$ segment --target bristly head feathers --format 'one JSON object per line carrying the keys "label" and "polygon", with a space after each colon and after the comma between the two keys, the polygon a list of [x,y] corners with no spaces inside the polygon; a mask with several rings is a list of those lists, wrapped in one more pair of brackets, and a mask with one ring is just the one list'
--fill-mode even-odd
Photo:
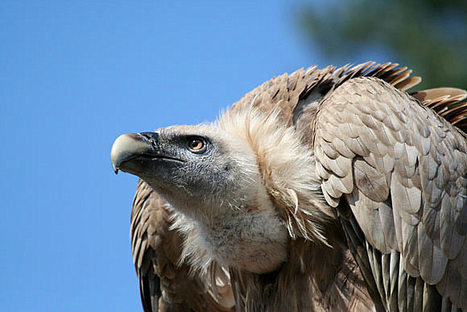
{"label": "bristly head feathers", "polygon": [[279,110],[273,110],[266,113],[258,108],[246,106],[233,112],[227,112],[218,119],[218,126],[225,131],[233,134],[242,140],[247,142],[256,155],[258,165],[263,182],[279,213],[286,222],[287,229],[292,238],[301,237],[317,242],[328,243],[322,233],[323,221],[334,218],[334,211],[326,204],[321,191],[320,183],[315,172],[314,158],[311,149],[303,144],[293,127],[287,127],[280,119]]}

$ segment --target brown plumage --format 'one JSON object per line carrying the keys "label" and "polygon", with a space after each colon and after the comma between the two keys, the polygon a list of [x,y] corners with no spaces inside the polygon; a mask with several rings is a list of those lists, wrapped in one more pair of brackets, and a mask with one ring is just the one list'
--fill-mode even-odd
{"label": "brown plumage", "polygon": [[114,143],[112,158],[114,167],[140,176],[131,217],[132,250],[145,311],[366,311],[435,311],[460,308],[467,309],[467,159],[467,108],[465,91],[451,88],[430,89],[410,94],[404,91],[421,82],[419,77],[410,77],[411,71],[390,63],[381,65],[370,62],[353,67],[319,69],[315,66],[273,78],[247,94],[213,125],[173,127],[155,132],[123,136]]}

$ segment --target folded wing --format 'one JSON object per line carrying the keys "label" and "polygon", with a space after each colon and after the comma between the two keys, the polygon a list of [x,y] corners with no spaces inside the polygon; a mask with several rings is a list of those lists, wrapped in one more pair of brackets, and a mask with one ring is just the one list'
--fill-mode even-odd
{"label": "folded wing", "polygon": [[[421,307],[434,310],[448,306],[467,308],[467,200],[467,146],[465,134],[430,109],[421,105],[412,97],[380,79],[369,77],[361,77],[348,80],[331,92],[320,104],[313,122],[313,147],[316,159],[316,169],[322,181],[322,189],[328,203],[339,210],[348,206],[352,212],[348,220],[342,220],[350,241],[355,241],[353,248],[354,252],[363,248],[368,259],[367,263],[372,273],[375,285],[387,308],[398,308],[403,310]],[[433,90],[430,94],[416,94],[422,101],[429,97],[436,98],[436,94]],[[360,230],[364,235],[363,243],[359,236]],[[463,99],[465,93],[455,99]]]}

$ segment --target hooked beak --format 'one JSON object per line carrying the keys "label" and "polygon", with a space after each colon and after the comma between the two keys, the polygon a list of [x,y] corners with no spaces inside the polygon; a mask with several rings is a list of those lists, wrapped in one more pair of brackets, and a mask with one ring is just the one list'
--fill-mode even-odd
{"label": "hooked beak", "polygon": [[111,159],[113,170],[117,175],[119,170],[128,171],[125,164],[132,160],[139,158],[156,158],[161,154],[157,147],[159,146],[158,141],[158,132],[146,132],[144,133],[135,133],[123,134],[116,139],[111,150]]}

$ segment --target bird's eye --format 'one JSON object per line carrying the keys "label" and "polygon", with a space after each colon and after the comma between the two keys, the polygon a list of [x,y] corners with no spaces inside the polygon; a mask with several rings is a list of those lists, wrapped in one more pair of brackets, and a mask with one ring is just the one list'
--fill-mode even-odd
{"label": "bird's eye", "polygon": [[190,138],[188,141],[188,145],[189,149],[193,152],[198,153],[204,152],[204,151],[206,147],[205,141],[199,138]]}

